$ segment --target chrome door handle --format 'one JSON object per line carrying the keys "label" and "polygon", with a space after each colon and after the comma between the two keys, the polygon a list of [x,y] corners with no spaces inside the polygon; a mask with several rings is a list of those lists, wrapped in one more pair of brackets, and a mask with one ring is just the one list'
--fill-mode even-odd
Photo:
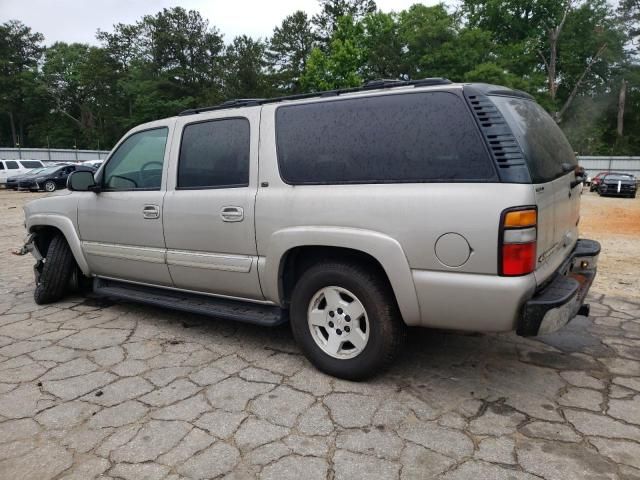
{"label": "chrome door handle", "polygon": [[148,219],[155,219],[159,218],[160,213],[160,209],[158,205],[145,205],[143,208],[143,218]]}
{"label": "chrome door handle", "polygon": [[242,207],[232,206],[227,206],[222,208],[220,214],[224,222],[241,222],[244,218],[244,212]]}

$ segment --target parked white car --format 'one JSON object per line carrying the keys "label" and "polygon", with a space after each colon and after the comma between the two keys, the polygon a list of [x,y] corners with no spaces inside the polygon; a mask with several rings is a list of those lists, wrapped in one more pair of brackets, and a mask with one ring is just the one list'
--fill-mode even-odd
{"label": "parked white car", "polygon": [[27,172],[36,168],[41,168],[45,165],[39,160],[27,160],[23,159],[21,160],[0,160],[0,185],[5,186],[8,177],[20,175],[27,173]]}
{"label": "parked white car", "polygon": [[104,160],[93,160],[83,161],[82,164],[84,166],[88,166],[97,169],[102,165],[103,161]]}

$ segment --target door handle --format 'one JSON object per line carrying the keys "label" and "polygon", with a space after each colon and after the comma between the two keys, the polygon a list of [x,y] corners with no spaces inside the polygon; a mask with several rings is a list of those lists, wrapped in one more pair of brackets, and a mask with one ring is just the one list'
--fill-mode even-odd
{"label": "door handle", "polygon": [[155,219],[159,218],[160,213],[160,209],[158,205],[145,205],[143,208],[143,218],[148,219]]}
{"label": "door handle", "polygon": [[222,208],[220,214],[224,222],[241,222],[244,218],[244,211],[242,207],[232,206],[227,206]]}

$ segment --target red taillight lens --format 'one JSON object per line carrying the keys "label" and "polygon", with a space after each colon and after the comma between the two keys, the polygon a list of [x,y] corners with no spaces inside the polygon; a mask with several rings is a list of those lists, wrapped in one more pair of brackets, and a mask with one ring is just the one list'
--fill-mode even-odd
{"label": "red taillight lens", "polygon": [[536,246],[535,241],[531,243],[519,244],[504,244],[502,248],[502,274],[508,276],[524,275],[531,272],[535,269],[536,251]]}
{"label": "red taillight lens", "polygon": [[537,228],[537,209],[533,207],[517,207],[505,210],[502,215],[501,220],[499,263],[499,274],[505,276],[517,276],[529,274],[535,270],[536,262]]}

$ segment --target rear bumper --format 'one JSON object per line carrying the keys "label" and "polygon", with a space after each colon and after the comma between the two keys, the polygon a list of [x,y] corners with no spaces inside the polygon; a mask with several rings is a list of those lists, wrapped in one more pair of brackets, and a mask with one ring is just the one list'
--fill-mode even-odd
{"label": "rear bumper", "polygon": [[619,192],[616,186],[610,186],[605,189],[602,185],[598,187],[598,191],[601,195],[612,196],[627,196],[635,194],[637,189],[636,185],[623,185]]}
{"label": "rear bumper", "polygon": [[561,328],[577,315],[595,277],[597,269],[597,262],[600,251],[600,244],[594,240],[580,239],[570,255],[555,273],[551,281],[535,292],[534,296],[524,304],[516,329],[517,334],[523,336],[532,336],[546,334],[557,330]]}

